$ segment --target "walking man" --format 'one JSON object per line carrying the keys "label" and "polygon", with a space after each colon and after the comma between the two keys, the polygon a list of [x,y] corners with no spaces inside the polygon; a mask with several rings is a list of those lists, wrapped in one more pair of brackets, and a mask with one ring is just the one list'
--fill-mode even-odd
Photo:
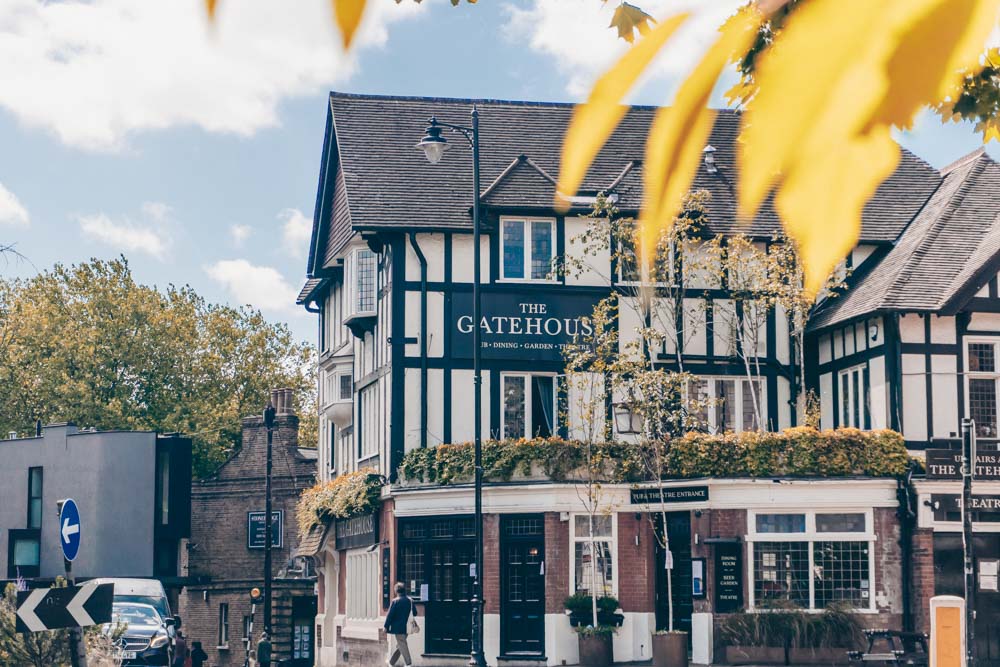
{"label": "walking man", "polygon": [[402,656],[405,667],[410,667],[412,663],[409,648],[407,643],[408,625],[411,615],[416,617],[416,610],[411,599],[407,596],[405,585],[400,582],[395,585],[396,596],[389,608],[384,624],[385,632],[393,638],[390,647],[390,655],[387,661],[388,667],[395,667],[397,660]]}
{"label": "walking man", "polygon": [[272,646],[267,632],[262,632],[260,640],[257,645],[256,656],[257,664],[261,667],[271,667],[272,661]]}

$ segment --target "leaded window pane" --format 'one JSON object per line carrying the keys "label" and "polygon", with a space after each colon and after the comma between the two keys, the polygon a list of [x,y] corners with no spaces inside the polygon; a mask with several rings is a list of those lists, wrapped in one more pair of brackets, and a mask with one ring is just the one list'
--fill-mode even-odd
{"label": "leaded window pane", "polygon": [[977,435],[984,437],[997,437],[997,409],[996,380],[992,378],[987,379],[981,378],[969,378],[969,396],[970,416],[975,422]]}
{"label": "leaded window pane", "polygon": [[802,608],[809,608],[809,562],[807,542],[759,542],[754,544],[754,599],[757,606],[766,607],[776,602],[790,602]]}
{"label": "leaded window pane", "polygon": [[357,253],[358,268],[357,273],[357,312],[362,313],[375,311],[376,292],[375,288],[376,278],[376,255],[369,250],[362,250]]}
{"label": "leaded window pane", "polygon": [[860,532],[865,532],[866,524],[866,515],[863,513],[841,513],[837,514],[817,514],[816,519],[816,530],[821,533]]}
{"label": "leaded window pane", "polygon": [[849,602],[854,608],[868,607],[870,603],[871,579],[869,569],[869,542],[816,542],[814,545],[813,570],[815,594],[815,608],[820,609],[837,602]]}
{"label": "leaded window pane", "polygon": [[525,222],[519,221],[505,220],[503,224],[503,265],[505,278],[524,278],[525,252]]}
{"label": "leaded window pane", "polygon": [[551,261],[553,252],[552,235],[552,224],[548,222],[533,222],[532,227],[531,252],[531,279],[546,279],[551,271]]}
{"label": "leaded window pane", "polygon": [[992,343],[969,343],[968,349],[969,369],[970,372],[989,372],[991,373],[996,371],[995,356],[995,345]]}

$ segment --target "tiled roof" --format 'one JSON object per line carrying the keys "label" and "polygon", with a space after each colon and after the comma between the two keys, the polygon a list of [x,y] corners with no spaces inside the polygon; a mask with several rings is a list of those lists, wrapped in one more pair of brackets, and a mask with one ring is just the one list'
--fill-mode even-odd
{"label": "tiled roof", "polygon": [[834,298],[816,313],[810,326],[813,330],[827,327],[875,312],[894,311],[921,311],[936,312],[960,307],[962,296],[985,280],[984,271],[990,271],[1000,252],[1000,166],[981,149],[942,170],[943,182],[913,221],[901,235],[890,252],[873,267],[858,278],[846,294]]}
{"label": "tiled roof", "polygon": [[316,555],[322,548],[324,539],[331,523],[323,523],[312,526],[307,534],[301,538],[301,540],[292,554],[292,557],[311,557]]}
{"label": "tiled roof", "polygon": [[317,278],[310,278],[305,282],[296,299],[296,304],[299,305],[304,304],[309,298],[315,289],[321,284],[322,280]]}
{"label": "tiled roof", "polygon": [[[558,175],[563,136],[573,109],[573,104],[351,95],[331,92],[330,102],[338,153],[342,165],[348,211],[332,224],[328,236],[340,239],[350,224],[355,229],[400,228],[463,228],[470,225],[472,178],[471,155],[462,136],[446,134],[451,147],[439,164],[431,165],[415,147],[432,116],[449,123],[469,125],[473,104],[478,106],[480,116],[482,189],[491,188],[484,203],[499,207],[551,207],[554,191],[550,177]],[[615,190],[619,195],[618,205],[623,211],[637,210],[641,203],[641,163],[647,131],[656,107],[632,107],[586,175],[581,194]],[[740,116],[734,111],[720,111],[708,142],[716,148],[717,175],[700,169],[693,188],[709,190],[713,195],[709,213],[711,230],[718,233],[745,232],[769,236],[779,229],[778,217],[767,205],[749,228],[737,218],[735,207],[735,152]],[[865,209],[862,240],[874,242],[892,242],[940,182],[938,172],[904,149],[900,167],[880,188]]]}

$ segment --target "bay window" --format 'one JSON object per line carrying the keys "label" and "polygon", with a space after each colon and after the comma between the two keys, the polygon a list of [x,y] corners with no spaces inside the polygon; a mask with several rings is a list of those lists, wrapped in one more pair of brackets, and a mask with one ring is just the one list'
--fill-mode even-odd
{"label": "bay window", "polygon": [[501,438],[506,439],[550,437],[555,433],[556,409],[555,375],[538,375],[505,373],[501,375],[502,389],[502,425]]}
{"label": "bay window", "polygon": [[752,565],[751,608],[785,607],[789,604],[808,610],[821,610],[834,603],[848,603],[853,609],[873,611],[874,536],[871,511],[827,512],[804,511],[806,512],[751,513],[748,540]]}
{"label": "bay window", "polygon": [[839,372],[840,408],[840,426],[857,428],[859,429],[870,428],[870,380],[867,365],[860,365]]}
{"label": "bay window", "polygon": [[345,263],[345,320],[357,317],[375,315],[376,311],[378,262],[376,254],[368,248],[354,250],[348,257]]}
{"label": "bay window", "polygon": [[1000,379],[996,364],[998,344],[995,339],[975,339],[967,342],[965,364],[966,370],[966,390],[968,414],[974,420],[977,436],[987,438],[998,438],[997,409],[997,384]]}
{"label": "bay window", "polygon": [[555,222],[550,219],[512,219],[504,218],[501,222],[502,260],[502,278],[509,280],[549,280],[555,248]]}
{"label": "bay window", "polygon": [[571,575],[573,583],[573,592],[598,596],[615,596],[617,591],[616,563],[614,555],[617,551],[616,538],[615,514],[604,515],[574,514],[571,523]]}

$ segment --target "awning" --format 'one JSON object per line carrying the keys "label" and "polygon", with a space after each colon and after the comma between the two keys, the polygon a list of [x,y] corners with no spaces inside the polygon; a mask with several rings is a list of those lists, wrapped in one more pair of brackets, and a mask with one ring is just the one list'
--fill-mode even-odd
{"label": "awning", "polygon": [[319,553],[322,548],[325,537],[330,524],[325,522],[318,525],[314,525],[302,539],[297,547],[293,552],[292,557],[312,557]]}

